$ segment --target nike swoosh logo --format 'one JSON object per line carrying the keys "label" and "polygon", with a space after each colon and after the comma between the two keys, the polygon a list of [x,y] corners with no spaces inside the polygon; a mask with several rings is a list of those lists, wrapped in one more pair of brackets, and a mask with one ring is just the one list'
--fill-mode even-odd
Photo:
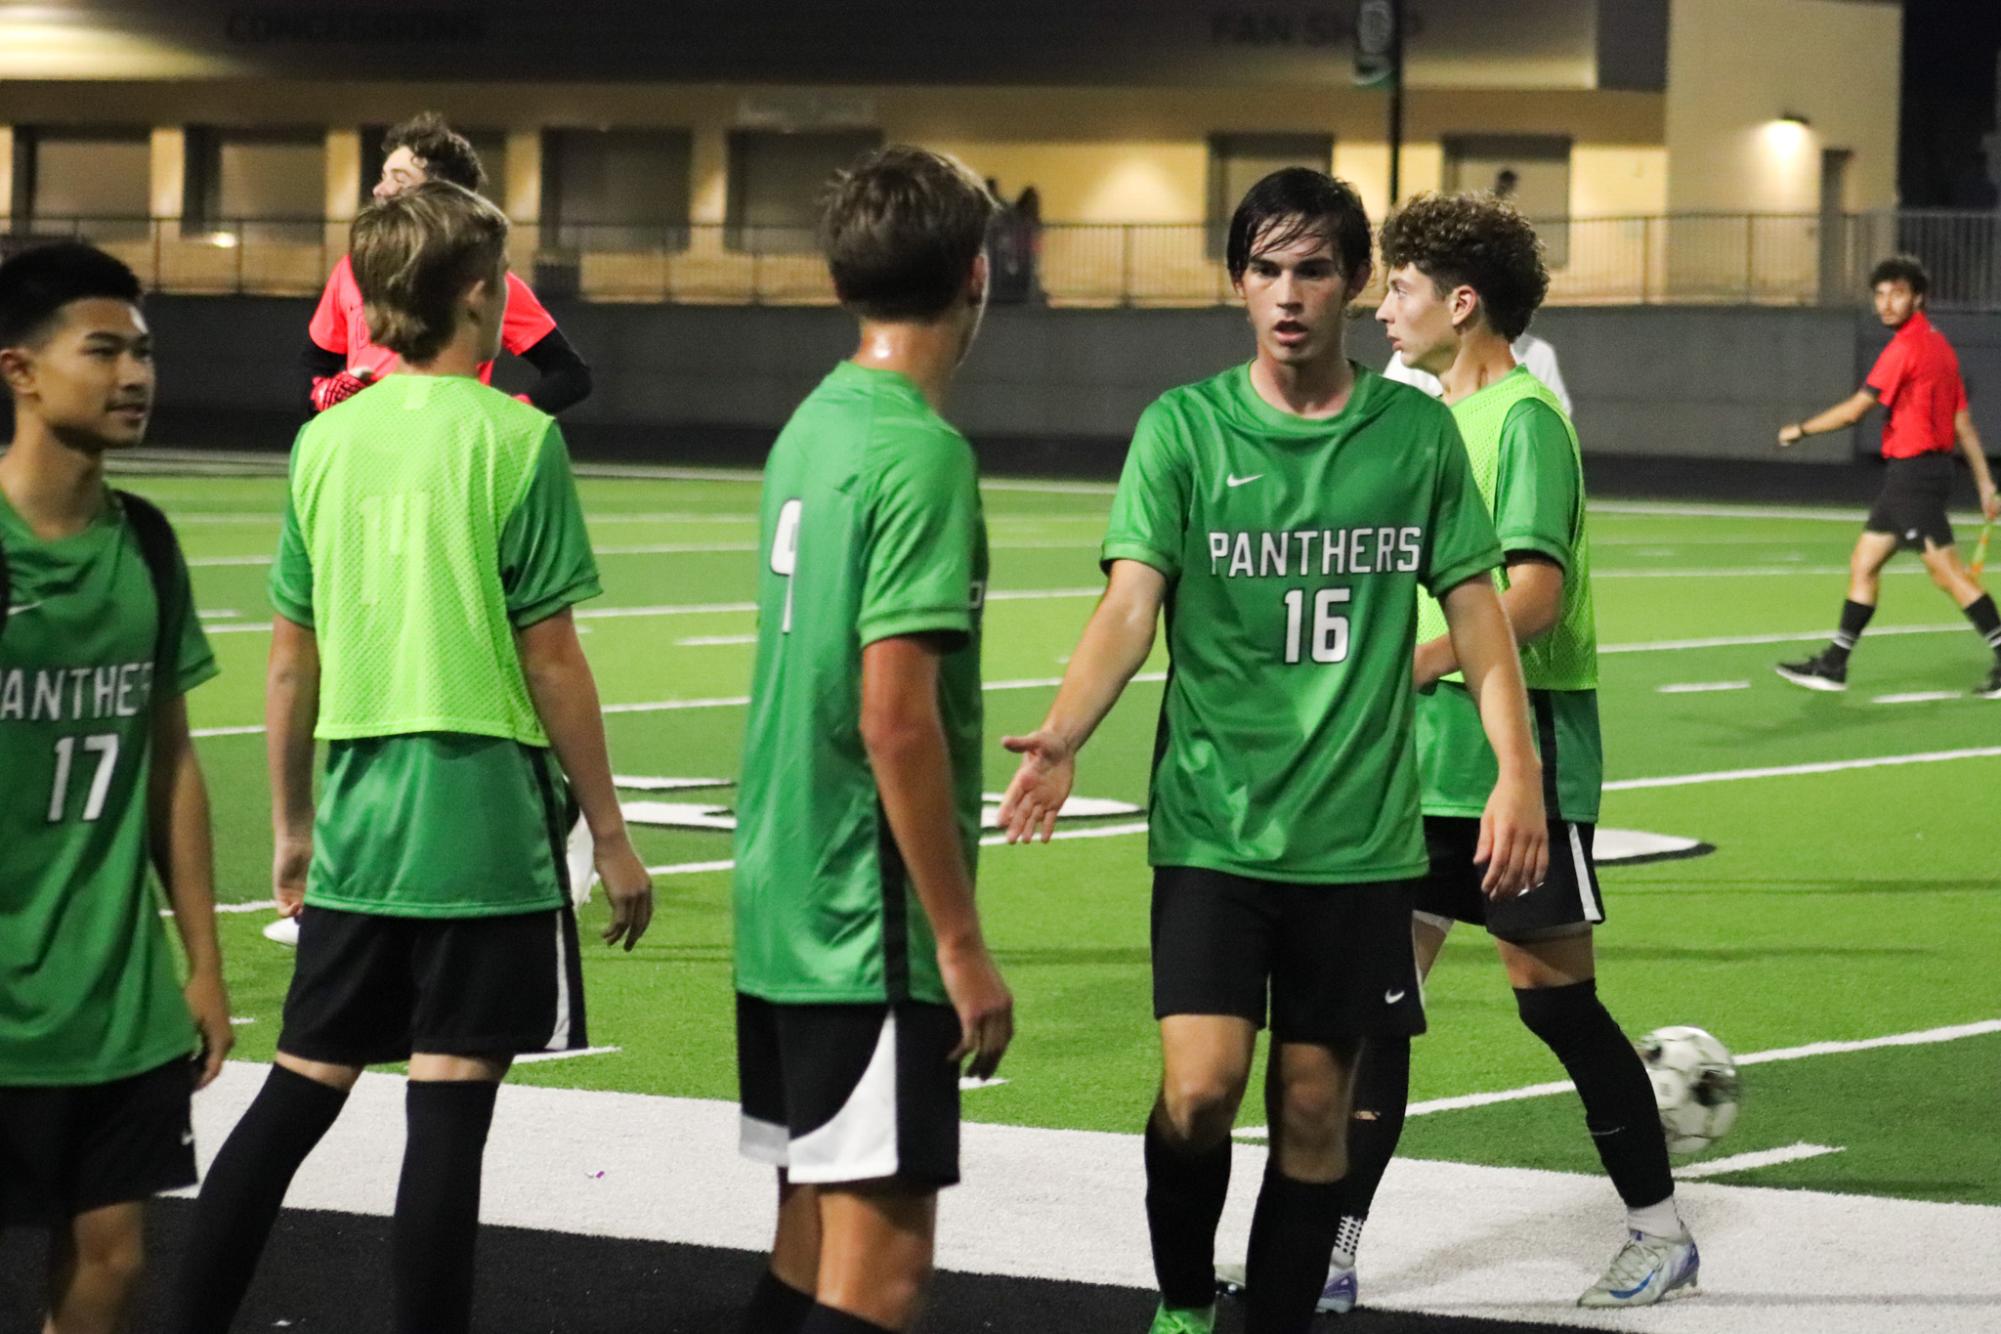
{"label": "nike swoosh logo", "polygon": [[1384,995],[1384,1000],[1386,1004],[1395,1004],[1404,998],[1407,993],[1404,989],[1387,990]]}
{"label": "nike swoosh logo", "polygon": [[44,605],[45,600],[28,603],[10,603],[9,608],[10,614],[19,613],[33,610]]}
{"label": "nike swoosh logo", "polygon": [[1237,488],[1263,478],[1264,474],[1258,474],[1242,477],[1232,474],[1227,476],[1226,481],[1229,488]]}

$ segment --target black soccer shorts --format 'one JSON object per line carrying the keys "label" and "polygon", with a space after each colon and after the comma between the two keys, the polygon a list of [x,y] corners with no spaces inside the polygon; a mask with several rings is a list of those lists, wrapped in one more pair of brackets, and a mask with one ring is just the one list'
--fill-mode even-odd
{"label": "black soccer shorts", "polygon": [[1542,884],[1523,894],[1496,902],[1489,900],[1480,887],[1485,868],[1474,865],[1480,822],[1477,818],[1426,816],[1424,821],[1431,871],[1415,885],[1415,909],[1421,914],[1482,926],[1494,937],[1511,940],[1528,940],[1584,931],[1606,920],[1593,854],[1595,824],[1554,820],[1549,823],[1549,868]]}
{"label": "black soccer shorts", "polygon": [[957,1014],[947,1006],[917,1002],[840,1004],[778,1003],[737,993],[737,1036],[741,1113],[740,1148],[745,1157],[784,1170],[792,1183],[837,1184],[893,1178],[921,1188],[938,1189],[959,1181],[960,1094],[958,1064],[948,1059],[961,1037]]}
{"label": "black soccer shorts", "polygon": [[425,919],[307,907],[302,911],[296,965],[284,1008],[279,1050],[305,1059],[349,1066],[405,1061],[414,1052],[488,1058],[584,1048],[588,1040],[575,915],[568,906],[493,917]]}
{"label": "black soccer shorts", "polygon": [[1373,1036],[1415,1036],[1426,1028],[1411,939],[1411,881],[1340,884],[1296,884],[1254,879],[1202,868],[1166,866],[1155,868],[1151,928],[1155,1015],[1230,1015],[1270,1028],[1276,1040],[1327,1045]]}
{"label": "black soccer shorts", "polygon": [[1937,452],[1906,458],[1887,460],[1882,487],[1865,524],[1865,531],[1896,536],[1899,549],[1923,551],[1928,543],[1939,548],[1954,545],[1955,537],[1946,511],[1954,477],[1954,461],[1951,453]]}
{"label": "black soccer shorts", "polygon": [[184,1057],[140,1074],[100,1084],[47,1087],[0,1087],[0,1224],[58,1225],[95,1209],[147,1199],[155,1194],[195,1184],[197,1177],[190,1102],[198,1070]]}

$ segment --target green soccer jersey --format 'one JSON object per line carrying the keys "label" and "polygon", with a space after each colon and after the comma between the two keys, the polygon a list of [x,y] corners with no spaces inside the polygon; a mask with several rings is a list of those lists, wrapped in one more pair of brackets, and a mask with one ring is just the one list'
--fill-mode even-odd
{"label": "green soccer jersey", "polygon": [[[1599,815],[1603,765],[1596,692],[1596,637],[1582,464],[1575,431],[1553,394],[1523,367],[1452,405],[1481,494],[1490,506],[1502,548],[1507,554],[1526,553],[1555,562],[1565,573],[1562,605],[1554,628],[1521,651],[1550,817],[1594,823]],[[1427,815],[1480,816],[1498,777],[1498,768],[1470,693],[1457,672],[1419,700],[1417,736]],[[1444,618],[1435,603],[1421,598],[1419,638],[1444,633]]]}
{"label": "green soccer jersey", "polygon": [[772,449],[764,478],[758,640],[740,783],[734,888],[736,985],[739,991],[776,1002],[946,1001],[932,930],[904,872],[860,734],[861,654],[866,645],[894,636],[942,636],[938,699],[951,759],[960,838],[970,867],[977,854],[981,793],[980,615],[987,575],[987,547],[974,458],[968,442],[934,412],[907,377],[843,362],[799,405]]}
{"label": "green soccer jersey", "polygon": [[314,630],[323,665],[318,736],[329,742],[305,901],[313,906],[400,916],[441,918],[500,915],[554,907],[562,903],[566,791],[527,693],[513,634],[601,591],[564,441],[551,417],[468,378],[396,375],[315,418],[295,444],[287,514],[270,580],[270,597],[281,616]]}
{"label": "green soccer jersey", "polygon": [[1201,867],[1260,879],[1306,884],[1415,878],[1426,869],[1412,731],[1411,662],[1419,587],[1443,591],[1496,567],[1501,556],[1449,413],[1428,396],[1358,366],[1350,402],[1335,417],[1311,421],[1280,411],[1260,398],[1242,366],[1162,396],[1141,417],[1113,507],[1102,560],[1136,559],[1160,571],[1169,582],[1166,616],[1171,668],[1163,702],[1151,791],[1150,854],[1152,864]]}
{"label": "green soccer jersey", "polygon": [[[147,875],[149,740],[156,707],[214,676],[217,668],[194,611],[187,570],[177,550],[167,607],[161,607],[139,543],[116,496],[100,519],[76,536],[43,542],[0,495],[0,537],[11,572],[11,613],[0,636],[0,769],[8,795],[0,803],[0,1086],[98,1084],[124,1078],[192,1054],[197,1038]],[[166,661],[152,660],[163,641]]]}

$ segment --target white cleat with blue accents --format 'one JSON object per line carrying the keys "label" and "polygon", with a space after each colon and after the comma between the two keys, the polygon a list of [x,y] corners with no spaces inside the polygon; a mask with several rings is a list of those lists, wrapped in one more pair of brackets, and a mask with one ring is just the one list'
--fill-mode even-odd
{"label": "white cleat with blue accents", "polygon": [[1600,1308],[1646,1306],[1668,1299],[1674,1295],[1695,1295],[1700,1256],[1692,1237],[1686,1236],[1678,1240],[1634,1232],[1614,1257],[1603,1277],[1579,1297],[1578,1306]]}

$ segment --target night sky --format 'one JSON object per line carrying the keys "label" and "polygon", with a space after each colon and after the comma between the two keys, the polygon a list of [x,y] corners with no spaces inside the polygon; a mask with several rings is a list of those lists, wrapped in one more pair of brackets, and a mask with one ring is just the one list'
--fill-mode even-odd
{"label": "night sky", "polygon": [[1983,150],[1983,139],[1996,129],[1996,62],[2001,53],[2001,0],[1906,0],[1899,182],[1901,202],[1908,207],[1992,207],[2001,177],[2001,162],[1986,163],[1987,186],[1981,187],[1977,154]]}

